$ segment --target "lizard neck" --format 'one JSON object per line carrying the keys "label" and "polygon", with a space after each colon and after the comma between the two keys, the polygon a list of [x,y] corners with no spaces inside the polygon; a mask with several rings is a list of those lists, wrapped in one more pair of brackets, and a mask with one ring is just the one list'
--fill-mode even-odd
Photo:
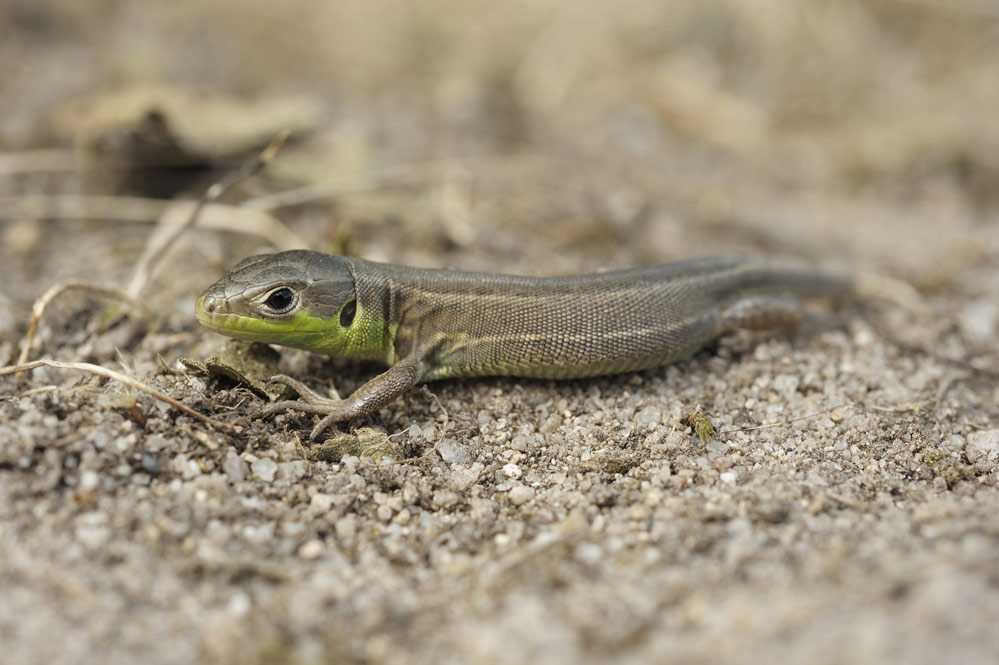
{"label": "lizard neck", "polygon": [[405,279],[393,266],[355,259],[346,259],[354,280],[360,318],[355,324],[360,323],[363,327],[360,335],[369,341],[366,345],[364,359],[381,361],[391,366],[405,356],[397,346],[397,337],[400,329],[402,288]]}

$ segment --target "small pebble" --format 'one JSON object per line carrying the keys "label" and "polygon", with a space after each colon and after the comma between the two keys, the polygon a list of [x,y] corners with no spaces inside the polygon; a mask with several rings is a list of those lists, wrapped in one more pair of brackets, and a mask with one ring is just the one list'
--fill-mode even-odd
{"label": "small pebble", "polygon": [[650,517],[651,513],[649,507],[643,504],[634,504],[628,508],[628,518],[634,521],[645,521]]}
{"label": "small pebble", "polygon": [[333,504],[333,498],[331,495],[322,493],[317,493],[310,498],[310,506],[313,512],[319,514],[325,513],[329,511]]}
{"label": "small pebble", "polygon": [[452,470],[450,477],[452,487],[457,491],[466,491],[477,482],[484,468],[480,462],[469,466],[455,466]]}
{"label": "small pebble", "polygon": [[643,498],[643,501],[647,506],[652,507],[658,506],[661,502],[663,497],[661,490],[655,488],[648,491]]}
{"label": "small pebble", "polygon": [[402,500],[405,504],[410,505],[416,503],[420,496],[420,491],[416,484],[412,482],[407,482],[402,489]]}
{"label": "small pebble", "polygon": [[359,457],[352,455],[342,457],[340,463],[345,473],[349,475],[354,474],[360,461]]}
{"label": "small pebble", "polygon": [[231,482],[239,482],[245,480],[248,474],[249,468],[245,461],[235,455],[230,455],[223,461],[223,471]]}
{"label": "small pebble", "polygon": [[599,564],[603,559],[603,548],[597,543],[591,543],[583,542],[575,548],[574,555],[577,560],[586,565],[595,566]]}
{"label": "small pebble", "polygon": [[990,471],[995,468],[999,467],[999,429],[990,429],[971,433],[967,437],[967,443],[965,449],[965,453],[970,461],[981,471]]}
{"label": "small pebble", "polygon": [[535,496],[535,491],[534,489],[524,485],[517,485],[510,490],[509,495],[510,501],[516,506],[520,506],[532,500]]}
{"label": "small pebble", "polygon": [[307,475],[309,471],[309,464],[304,460],[295,460],[288,462],[283,462],[277,465],[277,477],[284,478],[294,481],[298,481]]}
{"label": "small pebble", "polygon": [[469,459],[469,455],[467,447],[460,444],[454,439],[450,438],[442,439],[437,445],[436,449],[442,460],[447,463],[452,464],[462,464],[467,463]]}
{"label": "small pebble", "polygon": [[252,475],[261,481],[269,483],[273,481],[278,469],[278,465],[272,460],[268,458],[256,460],[251,466]]}
{"label": "small pebble", "polygon": [[145,472],[151,475],[158,475],[160,471],[158,459],[154,455],[144,454],[141,458],[141,466]]}
{"label": "small pebble", "polygon": [[182,470],[182,475],[185,480],[189,480],[201,475],[202,471],[201,467],[197,460],[189,459],[184,464]]}
{"label": "small pebble", "polygon": [[95,513],[90,513],[96,517],[92,519],[81,519],[75,529],[75,536],[77,541],[90,550],[96,550],[104,546],[111,538],[112,532],[105,519],[103,514]]}
{"label": "small pebble", "polygon": [[90,550],[96,550],[104,546],[110,540],[111,532],[107,527],[78,527],[75,533],[77,541]]}
{"label": "small pebble", "polygon": [[729,448],[728,444],[722,441],[715,439],[711,439],[707,442],[706,447],[708,451],[714,454],[722,454],[726,452]]}
{"label": "small pebble", "polygon": [[512,463],[507,463],[509,464],[504,465],[502,469],[504,474],[509,478],[519,478],[522,473],[520,469],[517,465]]}
{"label": "small pebble", "polygon": [[353,540],[356,535],[356,520],[351,516],[346,516],[336,521],[334,528],[338,541],[348,541]]}
{"label": "small pebble", "polygon": [[83,471],[80,475],[78,488],[82,491],[89,492],[99,487],[100,481],[98,474],[93,471]]}
{"label": "small pebble", "polygon": [[252,607],[252,602],[248,594],[241,592],[237,592],[230,600],[226,608],[229,613],[236,616],[244,616],[249,612]]}
{"label": "small pebble", "polygon": [[531,440],[527,435],[519,434],[514,436],[510,444],[511,449],[522,452],[527,450],[529,448]]}
{"label": "small pebble", "polygon": [[441,508],[447,508],[457,503],[460,498],[455,492],[444,490],[438,490],[433,494],[432,501],[435,506]]}
{"label": "small pebble", "polygon": [[322,554],[324,547],[323,542],[317,539],[313,539],[306,542],[299,548],[298,553],[299,557],[305,560],[313,560],[318,558]]}
{"label": "small pebble", "polygon": [[243,526],[242,531],[243,538],[249,543],[255,546],[263,546],[274,540],[275,526],[273,522],[258,524],[248,524]]}
{"label": "small pebble", "polygon": [[984,346],[996,338],[999,325],[999,304],[990,298],[984,298],[967,304],[959,313],[958,320],[963,335],[970,343],[976,346]]}
{"label": "small pebble", "polygon": [[645,407],[638,412],[635,417],[635,423],[641,427],[650,428],[660,423],[662,418],[662,412],[658,407],[649,405]]}

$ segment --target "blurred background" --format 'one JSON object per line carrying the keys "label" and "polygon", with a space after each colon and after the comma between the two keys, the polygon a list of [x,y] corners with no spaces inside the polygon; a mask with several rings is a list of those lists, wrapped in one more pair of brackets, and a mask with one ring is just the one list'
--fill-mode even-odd
{"label": "blurred background", "polygon": [[[323,194],[278,215],[296,222],[308,244],[392,260],[553,273],[732,249],[777,250],[880,264],[919,281],[918,266],[969,258],[976,226],[994,223],[999,164],[999,6],[988,0],[725,0],[715,3],[581,0],[460,1],[450,0],[233,1],[5,0],[0,4],[0,170],[2,194],[124,193],[164,197],[197,195],[204,181],[167,177],[158,166],[183,167],[177,174],[242,163],[285,126],[297,132],[266,176],[234,197],[242,201],[312,183],[323,183]],[[73,149],[73,171],[63,154],[40,149]]]}

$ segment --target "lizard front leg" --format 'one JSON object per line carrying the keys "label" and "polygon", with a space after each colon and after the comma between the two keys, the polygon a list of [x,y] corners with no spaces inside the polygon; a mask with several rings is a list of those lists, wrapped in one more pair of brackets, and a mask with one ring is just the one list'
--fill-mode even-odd
{"label": "lizard front leg", "polygon": [[287,410],[295,410],[324,416],[310,433],[310,440],[316,441],[323,431],[333,423],[345,421],[369,415],[393,401],[415,385],[420,379],[421,361],[411,357],[402,361],[365,383],[346,398],[340,399],[322,397],[299,382],[284,375],[273,376],[271,381],[289,386],[299,393],[300,399],[277,402],[268,406],[260,414],[268,415]]}

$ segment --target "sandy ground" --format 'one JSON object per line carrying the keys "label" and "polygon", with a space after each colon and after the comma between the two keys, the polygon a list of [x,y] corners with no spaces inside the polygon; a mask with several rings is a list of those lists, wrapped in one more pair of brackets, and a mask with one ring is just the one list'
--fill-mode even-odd
{"label": "sandy ground", "polygon": [[[602,3],[288,2],[79,3],[51,0],[0,4],[0,363],[16,362],[34,299],[61,279],[125,288],[161,212],[128,213],[124,196],[190,198],[256,153],[283,126],[297,131],[271,165],[226,193],[240,230],[195,229],[180,240],[140,296],[147,309],[124,308],[78,291],[57,298],[39,328],[30,357],[89,362],[121,370],[240,431],[222,432],[141,393],[84,372],[44,368],[0,381],[0,663],[647,663],[997,663],[999,647],[999,130],[990,116],[999,99],[999,19],[987,3],[819,2],[623,3],[612,12]],[[189,370],[178,359],[213,357],[226,341],[196,326],[193,297],[241,258],[284,242],[414,265],[557,275],[732,251],[794,254],[860,275],[878,294],[815,313],[819,325],[805,335],[734,335],[685,363],[647,372],[574,382],[491,379],[440,382],[407,395],[374,416],[341,428],[347,450],[309,444],[310,415],[250,419],[264,400],[244,386]],[[282,349],[279,368],[320,388],[352,389],[379,369]],[[316,182],[323,191],[277,208],[270,197]],[[260,210],[287,224],[289,235],[257,234]],[[700,439],[690,425],[703,416],[717,432]],[[115,196],[103,206],[67,195]]]}

